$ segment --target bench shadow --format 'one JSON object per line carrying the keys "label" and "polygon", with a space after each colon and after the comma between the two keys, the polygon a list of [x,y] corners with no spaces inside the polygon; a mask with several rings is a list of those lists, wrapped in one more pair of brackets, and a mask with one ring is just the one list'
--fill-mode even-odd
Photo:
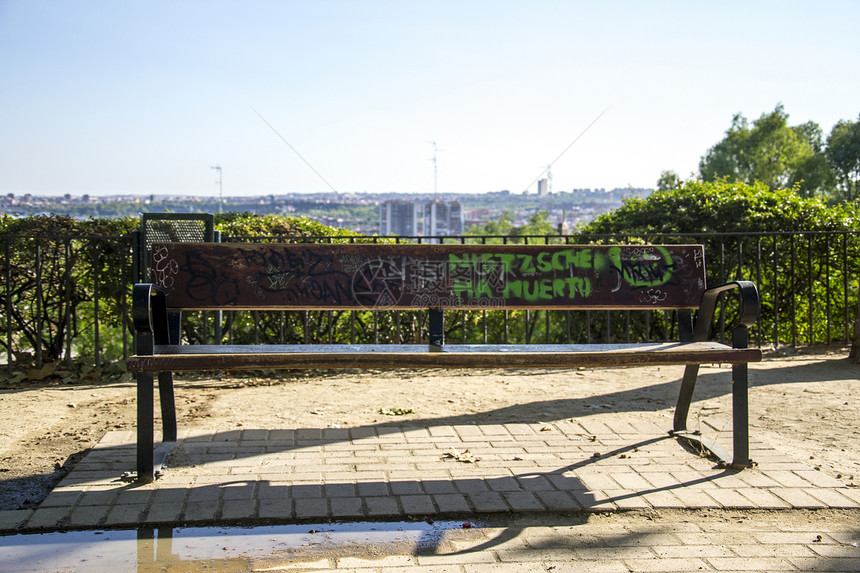
{"label": "bench shadow", "polygon": [[[527,423],[550,422],[573,418],[581,418],[604,412],[657,411],[672,408],[675,395],[680,385],[680,378],[649,387],[624,390],[574,399],[536,401],[472,414],[405,421],[388,421],[360,427],[365,431],[377,431],[381,434],[401,431],[403,427],[428,427],[490,423]],[[759,377],[754,364],[750,371],[750,388],[778,384],[855,381],[860,377],[860,365],[853,364],[848,358],[833,359],[829,358],[811,363],[779,368],[779,376]],[[693,404],[729,394],[731,389],[729,370],[700,373]],[[55,475],[0,480],[0,491],[19,492],[35,481],[53,482],[39,489],[37,497],[18,507],[32,507],[39,504],[62,475]],[[320,436],[328,429],[305,429]],[[195,384],[195,387],[219,387],[215,384]],[[85,451],[71,455],[70,459],[79,458]],[[231,431],[224,431],[222,436],[229,440]],[[529,412],[541,412],[538,420]],[[671,421],[665,419],[667,432],[671,426]],[[522,371],[514,370],[511,375],[519,375]],[[626,411],[621,409],[623,404],[627,405]],[[180,429],[185,424],[180,419]],[[123,470],[133,469],[130,465]]]}
{"label": "bench shadow", "polygon": [[[470,419],[483,422],[498,421],[533,423],[552,421],[546,415],[555,415],[555,420],[592,415],[601,411],[626,412],[639,411],[646,412],[674,408],[680,386],[683,367],[678,366],[677,377],[663,383],[570,399],[535,401],[467,415]],[[853,381],[860,379],[860,364],[853,364],[847,357],[839,359],[823,359],[814,363],[779,367],[778,376],[765,376],[757,367],[760,363],[751,363],[749,373],[749,388],[784,384]],[[717,371],[710,371],[704,366],[698,376],[693,403],[730,395],[732,390],[730,367],[724,367]],[[453,423],[463,423],[463,416],[449,418],[443,417],[420,422],[435,425],[449,425]],[[543,370],[515,370],[507,370],[505,376],[531,376]],[[223,388],[223,385],[202,383],[194,382],[194,388]],[[542,415],[540,419],[522,414],[529,409],[539,409]],[[584,378],[576,378],[575,382],[587,384],[587,371]],[[619,375],[623,372],[635,372],[636,368],[618,369]],[[177,385],[182,387],[182,381],[177,380]],[[559,372],[557,369],[545,372]],[[236,388],[245,387],[239,383]]]}
{"label": "bench shadow", "polygon": [[[586,525],[593,512],[617,510],[616,505],[637,497],[715,482],[736,472],[724,469],[700,478],[623,494],[597,497],[580,479],[569,473],[597,462],[597,458],[586,456],[570,464],[548,471],[523,471],[507,477],[456,477],[449,479],[416,479],[314,484],[287,484],[280,482],[234,479],[180,490],[179,498],[186,508],[181,515],[162,524],[148,520],[143,530],[153,531],[161,526],[159,537],[171,536],[164,526],[183,527],[218,524],[247,524],[247,518],[231,518],[225,514],[227,504],[256,498],[258,506],[253,520],[255,524],[287,524],[347,521],[352,522],[436,520],[457,521],[480,527],[483,519],[504,521],[500,534],[465,549],[446,547],[438,535],[427,535],[417,542],[413,551],[415,555],[462,555],[495,549],[517,538],[529,527],[528,520],[539,512],[544,519],[548,516],[567,526]],[[599,459],[619,456],[671,438],[660,436],[630,443],[607,452]],[[549,507],[516,507],[532,496]],[[195,512],[209,503],[210,512],[207,516]],[[619,533],[612,537],[620,543],[631,533]],[[122,490],[131,491],[141,486],[128,483]],[[150,552],[153,537],[149,535],[145,551]],[[167,498],[172,488],[158,488]],[[336,444],[338,440],[328,440],[325,444]],[[601,544],[613,543],[602,537]],[[587,539],[581,542],[585,548],[590,543]],[[579,546],[572,540],[568,548]]]}
{"label": "bench shadow", "polygon": [[[701,478],[600,498],[572,473],[608,458],[620,456],[647,445],[674,438],[662,435],[635,441],[605,452],[597,459],[582,452],[582,457],[550,471],[532,471],[524,469],[506,477],[455,477],[448,479],[371,480],[364,482],[349,482],[288,484],[266,480],[234,480],[193,487],[159,487],[169,498],[172,491],[186,509],[183,513],[162,523],[163,527],[173,526],[210,525],[214,523],[247,523],[248,517],[233,519],[222,511],[224,501],[261,500],[253,519],[256,524],[305,522],[308,507],[324,505],[330,519],[355,520],[407,519],[459,517],[473,519],[503,515],[510,517],[514,510],[528,516],[528,507],[513,506],[531,498],[527,495],[517,502],[512,501],[517,494],[545,495],[548,491],[557,496],[552,510],[573,525],[584,524],[592,512],[606,510],[633,498],[705,484],[736,473],[732,470],[717,470]],[[553,422],[544,415],[536,421],[530,412],[539,411],[554,414],[556,420],[585,417],[598,413],[614,400],[630,402],[633,395],[643,396],[643,388],[601,394],[583,399],[543,400],[472,414],[370,424],[347,429],[301,428],[282,430],[304,438],[247,448],[238,448],[240,435],[256,432],[271,434],[269,429],[246,429],[217,432],[203,444],[224,444],[224,452],[207,459],[195,456],[191,465],[240,460],[244,457],[272,454],[313,446],[327,446],[341,444],[363,434],[381,437],[397,432],[436,427],[493,423],[524,423]],[[857,380],[859,367],[846,360],[824,370],[819,363],[781,368],[778,379],[761,380],[751,368],[751,386],[849,380]],[[86,466],[114,470],[117,476],[134,465],[134,445],[94,448],[68,478]],[[730,393],[730,377],[727,370],[700,374],[696,400],[704,400]],[[514,523],[504,527],[501,534],[480,544],[454,553],[473,553],[498,547],[518,537],[528,526]],[[627,411],[658,411],[672,406],[665,400],[644,398]],[[168,456],[168,467],[183,467],[183,445],[195,443],[193,437],[179,442],[181,446]],[[218,500],[212,513],[191,515],[189,508],[198,500]],[[654,386],[655,396],[677,392],[679,379]],[[139,484],[130,483],[116,488],[117,495],[140,490]],[[431,544],[423,544],[421,552],[436,555],[440,548]],[[403,507],[401,497],[410,497],[415,506]],[[438,499],[450,504],[442,514]],[[332,500],[337,500],[338,512],[332,510]],[[421,507],[430,498],[435,505]],[[367,498],[373,498],[375,506],[368,505]],[[537,505],[533,511],[547,511]],[[546,497],[541,502],[550,508]],[[458,510],[457,500],[464,500]],[[557,541],[546,547],[557,547]],[[575,540],[568,547],[577,547]]]}
{"label": "bench shadow", "polygon": [[[658,384],[577,398],[541,400],[522,403],[473,413],[429,418],[414,418],[378,422],[350,428],[353,433],[377,432],[381,435],[400,431],[405,427],[418,427],[427,428],[465,425],[522,423],[526,424],[547,423],[569,420],[576,422],[601,413],[654,412],[665,410],[673,411],[680,387],[682,370],[679,366],[678,378]],[[836,361],[831,360],[823,361],[831,367],[823,369],[821,363],[809,364],[780,368],[778,377],[759,377],[754,367],[750,369],[750,385],[751,389],[770,385],[832,381],[836,383],[860,379],[860,365],[853,364],[847,359]],[[699,374],[692,405],[731,394],[731,371],[727,368],[712,372],[704,371]],[[320,437],[330,429],[315,429],[305,428],[304,433],[319,433]],[[661,418],[659,422],[665,422],[665,431],[671,430],[672,423],[670,419]],[[511,375],[519,375],[521,371],[513,371]],[[224,438],[229,440],[229,434],[224,433]]]}

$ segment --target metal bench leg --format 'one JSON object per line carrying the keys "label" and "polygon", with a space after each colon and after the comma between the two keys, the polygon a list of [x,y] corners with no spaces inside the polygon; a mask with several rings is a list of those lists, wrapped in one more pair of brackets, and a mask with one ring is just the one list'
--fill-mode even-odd
{"label": "metal bench leg", "polygon": [[158,375],[159,397],[162,423],[162,442],[175,442],[177,439],[177,424],[174,393],[173,376],[173,372],[160,372]]}
{"label": "metal bench leg", "polygon": [[721,465],[730,465],[730,455],[713,440],[704,436],[698,430],[692,431],[687,431],[687,418],[700,366],[695,364],[686,366],[674,416],[673,428],[669,434],[690,444],[700,453],[707,451],[718,459]]}
{"label": "metal bench leg", "polygon": [[753,465],[750,459],[749,442],[748,386],[748,364],[737,364],[732,367],[733,387],[733,454],[732,467],[749,467]]}
{"label": "metal bench leg", "polygon": [[150,482],[154,480],[154,380],[152,374],[140,372],[136,374],[137,382],[137,449],[136,453],[137,461],[137,481]]}
{"label": "metal bench leg", "polygon": [[[754,463],[750,460],[749,441],[748,375],[748,364],[735,364],[732,368],[733,414],[733,454],[732,467],[751,467]],[[744,326],[738,326],[733,331],[733,346],[737,348],[747,348],[749,341],[748,329]]]}
{"label": "metal bench leg", "polygon": [[686,366],[678,399],[674,415],[673,432],[682,432],[687,430],[686,422],[696,383],[700,365],[694,364]]}
{"label": "metal bench leg", "polygon": [[[694,445],[703,447],[719,459],[722,465],[738,469],[751,467],[756,464],[750,459],[749,436],[748,376],[749,367],[747,363],[732,364],[732,409],[733,423],[731,456],[713,440],[702,436],[698,431],[691,432],[687,430],[686,422],[700,365],[687,365],[685,371],[674,416],[673,430],[669,433]],[[733,347],[738,348],[748,348],[748,329],[742,325],[733,330]]]}

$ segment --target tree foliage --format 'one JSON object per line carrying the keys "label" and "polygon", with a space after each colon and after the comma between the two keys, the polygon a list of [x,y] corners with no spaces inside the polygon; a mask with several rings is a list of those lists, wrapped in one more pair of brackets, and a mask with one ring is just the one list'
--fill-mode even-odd
{"label": "tree foliage", "polygon": [[851,205],[829,207],[819,198],[802,197],[792,189],[770,189],[762,182],[747,183],[725,180],[711,182],[687,181],[675,189],[655,192],[646,198],[634,198],[626,200],[623,206],[596,218],[582,228],[584,234],[612,234],[616,233],[635,234],[695,234],[719,232],[759,232],[856,230],[858,209]]}
{"label": "tree foliage", "polygon": [[[129,326],[129,295],[132,282],[132,239],[130,233],[140,227],[136,217],[77,220],[67,216],[56,215],[16,218],[0,215],[0,275],[3,285],[0,294],[0,346],[20,366],[51,364],[81,356],[98,357],[100,362],[116,361],[122,357]],[[329,240],[378,240],[374,237],[353,239],[350,231],[329,227],[303,218],[231,213],[216,217],[216,225],[226,237],[269,237],[284,240],[312,240],[316,237],[325,237]],[[188,340],[198,342],[211,337],[215,329],[210,316],[191,316],[185,328]],[[231,316],[227,327],[246,328],[235,332],[250,332],[258,326],[250,316]],[[310,325],[327,319],[313,315]]]}
{"label": "tree foliage", "polygon": [[[627,200],[621,208],[597,218],[581,229],[580,240],[671,242],[703,243],[708,264],[708,283],[713,284],[738,279],[754,280],[763,294],[763,313],[756,328],[760,340],[782,341],[795,340],[819,341],[850,338],[860,269],[860,206],[856,203],[828,206],[819,198],[805,198],[790,189],[771,190],[762,182],[750,184],[720,180],[715,182],[687,181],[678,189],[652,193],[648,198]],[[801,331],[796,331],[798,322],[805,325]]]}
{"label": "tree foliage", "polygon": [[[6,216],[0,218],[0,245],[5,251],[0,259],[0,269],[5,287],[0,294],[0,304],[4,310],[3,329],[7,334],[0,342],[0,347],[11,350],[16,360],[27,363],[34,358],[38,361],[53,362],[69,352],[74,342],[74,351],[90,352],[95,343],[94,326],[98,322],[107,328],[121,324],[123,319],[122,301],[125,295],[122,273],[130,252],[127,243],[117,239],[136,226],[136,219],[90,219],[79,221],[66,216],[52,215],[17,219]],[[105,333],[104,342],[111,346],[111,338]],[[8,336],[10,327],[13,334],[10,348]]]}
{"label": "tree foliage", "polygon": [[671,170],[663,170],[657,182],[657,191],[665,191],[677,188],[683,183],[677,173]]}
{"label": "tree foliage", "polygon": [[821,129],[815,122],[809,122],[795,126],[788,125],[789,117],[780,103],[772,112],[766,113],[750,124],[740,112],[733,117],[731,126],[722,140],[708,150],[700,162],[699,170],[703,181],[726,179],[748,183],[761,182],[770,189],[793,188],[805,196],[829,192],[833,189],[833,177],[824,152]]}
{"label": "tree foliage", "polygon": [[860,119],[854,122],[840,121],[833,128],[827,140],[827,155],[833,168],[837,181],[838,198],[844,201],[855,201],[860,198]]}
{"label": "tree foliage", "polygon": [[510,211],[506,211],[497,218],[471,227],[466,234],[470,236],[497,237],[543,237],[558,234],[549,219],[549,213],[544,210],[537,210],[522,224],[518,225],[514,224],[513,215]]}
{"label": "tree foliage", "polygon": [[273,214],[261,215],[249,213],[223,213],[215,216],[215,228],[221,231],[224,237],[299,237],[303,238],[324,237],[347,237],[356,236],[356,233],[348,229],[331,227],[310,219],[291,216],[287,217]]}

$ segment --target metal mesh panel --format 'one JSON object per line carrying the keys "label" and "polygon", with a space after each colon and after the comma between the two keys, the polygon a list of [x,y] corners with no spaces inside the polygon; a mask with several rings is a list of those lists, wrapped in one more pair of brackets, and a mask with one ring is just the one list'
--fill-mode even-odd
{"label": "metal mesh panel", "polygon": [[141,280],[148,280],[152,245],[158,242],[214,242],[214,216],[210,214],[147,213],[141,215],[141,243],[139,267],[141,271]]}

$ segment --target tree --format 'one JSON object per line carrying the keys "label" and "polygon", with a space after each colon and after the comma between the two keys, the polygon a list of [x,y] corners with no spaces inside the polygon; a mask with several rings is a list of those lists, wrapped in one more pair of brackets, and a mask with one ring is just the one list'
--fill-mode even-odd
{"label": "tree", "polygon": [[510,235],[513,227],[512,220],[512,213],[506,210],[498,217],[470,227],[467,232],[467,235],[489,236],[505,236]]}
{"label": "tree", "polygon": [[838,183],[837,188],[838,198],[847,201],[853,201],[860,198],[860,118],[857,122],[840,121],[834,126],[827,140],[827,155]]}
{"label": "tree", "polygon": [[[120,237],[136,227],[137,219],[93,219],[78,221],[66,216],[51,215],[17,219],[7,216],[0,217],[0,243],[8,254],[0,263],[0,275],[9,280],[0,296],[0,305],[9,311],[0,317],[3,329],[13,328],[12,348],[6,348],[8,342],[4,339],[0,345],[22,362],[28,358],[24,348],[34,349],[44,362],[57,362],[73,344],[73,350],[92,344],[91,329],[95,321],[95,305],[99,305],[99,321],[103,327],[122,325],[123,318],[121,300],[125,295],[122,277],[123,259],[129,255],[128,244]],[[96,280],[99,286],[98,295],[95,290]]]}
{"label": "tree", "polygon": [[539,210],[530,216],[526,224],[518,227],[513,228],[511,234],[518,236],[548,236],[557,234],[557,230],[549,220],[549,213],[545,210]]}
{"label": "tree", "polygon": [[761,182],[749,184],[734,181],[721,180],[713,182],[686,181],[677,189],[655,192],[648,197],[627,199],[621,207],[598,217],[582,229],[587,234],[658,234],[693,234],[721,232],[730,233],[801,231],[852,230],[850,213],[856,211],[851,208],[828,208],[821,200],[801,197],[791,189],[770,190]]}
{"label": "tree", "polygon": [[780,103],[773,112],[764,114],[751,125],[741,113],[735,115],[724,139],[708,150],[700,162],[699,171],[704,182],[725,179],[751,184],[760,181],[770,189],[795,188],[805,197],[831,191],[834,183],[823,150],[821,128],[812,121],[796,126],[788,126],[789,117]]}
{"label": "tree", "polygon": [[524,237],[529,236],[545,236],[556,235],[557,231],[549,220],[549,213],[544,210],[538,210],[530,216],[527,223],[515,227],[512,220],[513,215],[507,210],[496,219],[472,226],[468,231],[466,235],[477,236],[495,236],[499,237],[510,236]]}
{"label": "tree", "polygon": [[657,182],[657,191],[664,191],[679,188],[682,182],[680,178],[676,172],[671,170],[663,170]]}
{"label": "tree", "polygon": [[[628,199],[622,207],[598,217],[582,229],[582,240],[629,241],[631,237],[654,243],[679,241],[705,244],[709,285],[741,278],[755,280],[762,293],[762,315],[756,326],[756,336],[767,337],[774,342],[802,339],[812,342],[851,337],[850,315],[856,306],[858,259],[850,254],[860,251],[860,237],[856,234],[860,202],[828,207],[820,198],[804,198],[791,189],[770,190],[762,182],[751,184],[721,180],[713,182],[687,181],[679,189],[656,192],[644,199]],[[855,328],[853,356],[860,358],[859,323]],[[809,317],[804,330],[795,332],[796,317]],[[845,321],[833,322],[828,317],[844,317]],[[843,233],[839,239],[833,232]]]}
{"label": "tree", "polygon": [[[123,330],[128,326],[131,249],[129,233],[140,226],[137,218],[93,218],[82,221],[58,215],[16,218],[0,213],[0,276],[5,283],[0,292],[0,332],[12,332],[12,337],[0,336],[0,353],[9,353],[18,365],[59,363],[63,358],[92,357],[97,351],[102,362],[122,357]],[[252,340],[257,336],[275,341],[281,338],[301,341],[306,333],[314,341],[333,332],[339,341],[350,340],[352,325],[346,317],[333,313],[309,312],[307,328],[302,316],[273,313],[256,316],[249,313],[229,313],[226,331],[238,342]],[[328,227],[309,219],[229,213],[216,217],[216,225],[226,238],[257,237],[277,237],[282,241],[312,241],[319,236],[330,242],[390,241],[379,237],[352,237],[350,231]],[[204,313],[189,314],[184,325],[187,338],[199,342],[212,337],[206,334],[210,322]],[[361,333],[361,316],[356,329]]]}

